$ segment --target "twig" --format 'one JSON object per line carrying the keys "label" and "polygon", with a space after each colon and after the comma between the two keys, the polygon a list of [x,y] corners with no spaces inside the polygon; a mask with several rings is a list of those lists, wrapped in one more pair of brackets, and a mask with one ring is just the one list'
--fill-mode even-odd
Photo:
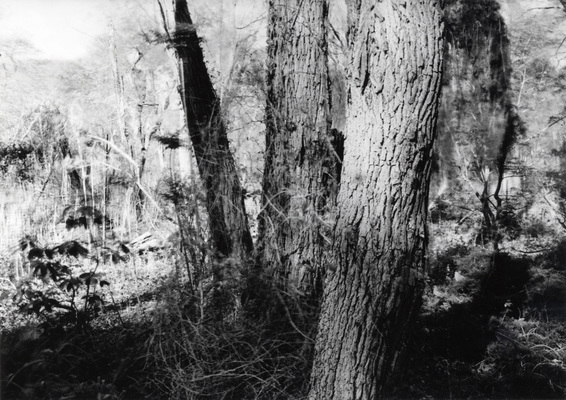
{"label": "twig", "polygon": [[276,294],[284,308],[286,316],[287,316],[289,322],[294,329],[302,336],[310,342],[314,342],[314,340],[301,331],[295,324],[292,319],[290,312],[282,297],[280,293],[276,289]]}
{"label": "twig", "polygon": [[160,9],[161,17],[162,15],[163,26],[168,38],[169,42],[172,42],[172,38],[168,29],[167,24],[167,19],[164,10],[161,0],[158,0],[158,4]]}

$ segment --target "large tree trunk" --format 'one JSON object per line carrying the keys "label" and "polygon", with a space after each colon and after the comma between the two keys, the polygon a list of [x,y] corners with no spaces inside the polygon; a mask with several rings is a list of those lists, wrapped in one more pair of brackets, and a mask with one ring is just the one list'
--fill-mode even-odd
{"label": "large tree trunk", "polygon": [[263,210],[259,217],[260,225],[259,261],[262,266],[269,266],[279,287],[285,290],[305,292],[316,296],[325,246],[324,231],[329,231],[325,218],[335,201],[339,163],[331,142],[329,113],[330,107],[330,89],[328,75],[328,55],[326,38],[328,21],[328,5],[326,0],[269,0],[269,25],[266,125],[266,151],[263,187]]}
{"label": "large tree trunk", "polygon": [[217,282],[239,278],[234,269],[244,266],[251,254],[253,246],[243,200],[243,192],[234,160],[229,148],[226,128],[220,108],[220,102],[214,90],[205,64],[202,50],[186,4],[186,0],[174,0],[175,28],[173,42],[178,59],[181,86],[180,90],[190,137],[199,171],[206,193],[206,203],[209,219],[209,225],[214,256],[214,277]]}
{"label": "large tree trunk", "polygon": [[422,291],[427,236],[426,223],[432,147],[436,128],[442,64],[442,26],[439,4],[433,0],[379,1],[352,0],[348,2],[350,61],[344,164],[338,202],[338,215],[335,232],[336,270],[330,273],[325,286],[309,399],[376,399],[383,395],[399,362],[409,329],[419,308]]}

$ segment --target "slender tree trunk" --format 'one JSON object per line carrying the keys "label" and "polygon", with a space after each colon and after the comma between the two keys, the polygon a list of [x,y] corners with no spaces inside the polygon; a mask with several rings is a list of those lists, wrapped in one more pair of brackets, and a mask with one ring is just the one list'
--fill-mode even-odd
{"label": "slender tree trunk", "polygon": [[350,61],[344,164],[338,200],[338,215],[335,232],[336,270],[328,276],[325,287],[309,396],[309,400],[356,399],[376,399],[383,396],[399,363],[408,334],[420,305],[422,292],[427,234],[426,223],[432,147],[436,129],[442,64],[443,46],[441,17],[439,3],[433,0],[379,1],[352,0],[348,2]]}
{"label": "slender tree trunk", "polygon": [[268,45],[268,59],[266,125],[266,150],[263,186],[263,211],[259,217],[260,244],[258,253],[261,265],[270,267],[280,288],[316,296],[324,251],[329,246],[324,242],[329,231],[326,219],[329,209],[333,208],[337,187],[339,161],[333,149],[330,131],[330,87],[328,75],[328,54],[327,43],[328,5],[326,0],[269,0]]}
{"label": "slender tree trunk", "polygon": [[177,55],[181,85],[180,90],[188,128],[198,168],[206,193],[206,204],[209,220],[209,226],[214,256],[214,278],[218,283],[233,278],[238,278],[235,268],[245,266],[251,254],[253,245],[244,206],[243,193],[235,162],[229,148],[226,128],[220,108],[220,101],[216,95],[205,64],[202,50],[188,10],[186,0],[174,0],[175,28],[173,35],[173,43]]}
{"label": "slender tree trunk", "polygon": [[[500,4],[497,0],[484,1],[479,8],[476,3],[465,0],[449,1],[444,10],[446,40],[449,45],[445,47],[445,71],[447,78],[443,91],[442,119],[437,146],[441,147],[453,142],[457,148],[463,148],[465,152],[444,151],[446,158],[453,157],[452,167],[456,164],[462,172],[462,179],[472,187],[481,204],[481,211],[483,215],[483,225],[475,243],[484,245],[491,243],[495,252],[499,251],[499,244],[503,232],[504,201],[500,193],[513,146],[524,131],[524,126],[515,109],[510,92],[511,66],[509,40],[505,23],[499,12]],[[473,171],[477,174],[475,181],[483,186],[481,192],[476,190],[469,177],[474,177]],[[481,31],[476,28],[482,26]]]}

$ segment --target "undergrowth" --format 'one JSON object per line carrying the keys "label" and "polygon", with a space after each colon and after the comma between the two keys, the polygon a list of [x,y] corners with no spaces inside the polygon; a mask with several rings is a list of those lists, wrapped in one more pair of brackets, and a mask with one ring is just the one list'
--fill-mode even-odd
{"label": "undergrowth", "polygon": [[184,305],[189,303],[183,300],[183,291],[171,292],[156,309],[153,332],[148,344],[148,350],[151,355],[152,385],[155,393],[161,393],[160,399],[300,399],[306,394],[314,344],[314,330],[316,326],[316,318],[305,323],[306,319],[300,318],[293,324],[291,313],[284,316],[260,319],[248,316],[243,311],[235,321],[222,323],[214,319],[192,320]]}
{"label": "undergrowth", "polygon": [[[315,306],[276,289],[260,278],[253,282],[263,284],[255,299],[231,318],[219,320],[206,308],[207,290],[214,290],[205,279],[197,286],[186,275],[196,267],[187,268],[182,257],[161,251],[133,254],[115,263],[101,261],[99,270],[107,281],[105,301],[79,325],[64,310],[57,312],[19,313],[13,283],[3,285],[0,306],[3,399],[26,399],[304,399],[308,390],[317,318]],[[490,248],[440,241],[431,259],[429,287],[414,333],[405,375],[391,397],[402,399],[504,399],[556,399],[566,396],[566,330],[564,326],[566,299],[566,272],[563,265],[564,243],[559,241],[543,252],[501,252],[494,254]],[[84,256],[62,254],[49,259],[45,252],[57,247],[33,246],[26,251],[35,250],[29,262],[38,285],[57,283],[46,264],[58,259],[80,263],[79,269],[97,262]],[[209,268],[204,257],[200,270]],[[259,312],[267,307],[272,307],[272,313]],[[85,280],[80,286],[83,293],[88,284]]]}
{"label": "undergrowth", "polygon": [[565,278],[562,254],[564,243],[560,242],[543,253],[497,253],[483,247],[454,246],[441,249],[432,259],[430,287],[425,297],[423,310],[414,333],[409,364],[404,381],[395,394],[396,398],[423,398],[446,399],[460,398],[513,399],[558,399],[566,397],[566,330],[563,325],[566,314]]}

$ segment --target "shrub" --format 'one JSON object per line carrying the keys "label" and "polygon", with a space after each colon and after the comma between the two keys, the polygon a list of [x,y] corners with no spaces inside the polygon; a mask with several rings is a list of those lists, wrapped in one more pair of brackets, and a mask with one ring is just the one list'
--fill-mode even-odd
{"label": "shrub", "polygon": [[62,312],[67,316],[61,320],[73,324],[80,329],[84,329],[92,318],[98,314],[104,302],[102,289],[110,283],[102,278],[102,274],[96,272],[99,262],[94,263],[89,271],[84,272],[83,266],[87,265],[86,258],[89,252],[83,245],[76,241],[68,241],[52,248],[41,248],[32,243],[26,243],[27,257],[29,261],[33,276],[21,282],[16,300],[22,312],[32,313],[47,320]]}
{"label": "shrub", "polygon": [[564,320],[566,319],[566,273],[563,271],[557,271],[553,269],[545,269],[537,268],[534,273],[530,282],[529,282],[527,303],[529,308],[529,312],[538,318]]}
{"label": "shrub", "polygon": [[[192,302],[191,291],[177,289],[169,292],[164,301],[156,310],[153,335],[148,342],[151,359],[149,366],[154,373],[152,381],[153,392],[165,399],[206,399],[210,398],[227,399],[299,399],[306,393],[314,345],[313,330],[306,330],[304,326],[291,324],[287,321],[273,321],[248,319],[242,314],[236,322],[226,323],[210,320],[193,322],[182,305]],[[316,320],[310,320],[311,329],[316,325]]]}
{"label": "shrub", "polygon": [[487,386],[495,396],[500,396],[518,398],[563,398],[566,393],[566,350],[563,345],[566,340],[566,332],[562,326],[536,321],[527,321],[523,319],[501,318],[492,318],[491,325],[495,335],[495,339],[487,348],[484,360],[478,364],[477,371],[483,379],[483,384]]}
{"label": "shrub", "polygon": [[0,144],[0,173],[5,176],[15,176],[19,182],[33,181],[35,177],[34,169],[35,165],[35,149],[33,145],[29,143],[20,143]]}
{"label": "shrub", "polygon": [[454,272],[456,271],[459,259],[467,255],[470,251],[468,247],[462,244],[458,244],[448,248],[441,252],[434,254],[429,264],[430,271],[429,272],[429,278],[431,279],[431,283],[435,285],[439,285],[447,283],[447,278],[454,278]]}
{"label": "shrub", "polygon": [[3,370],[5,381],[3,394],[6,398],[23,399],[105,399],[109,400],[126,399],[136,400],[146,398],[144,372],[145,359],[144,344],[151,326],[126,323],[121,325],[97,327],[87,332],[67,331],[58,326],[45,323],[40,325],[33,324],[5,333],[2,337],[2,346]]}

